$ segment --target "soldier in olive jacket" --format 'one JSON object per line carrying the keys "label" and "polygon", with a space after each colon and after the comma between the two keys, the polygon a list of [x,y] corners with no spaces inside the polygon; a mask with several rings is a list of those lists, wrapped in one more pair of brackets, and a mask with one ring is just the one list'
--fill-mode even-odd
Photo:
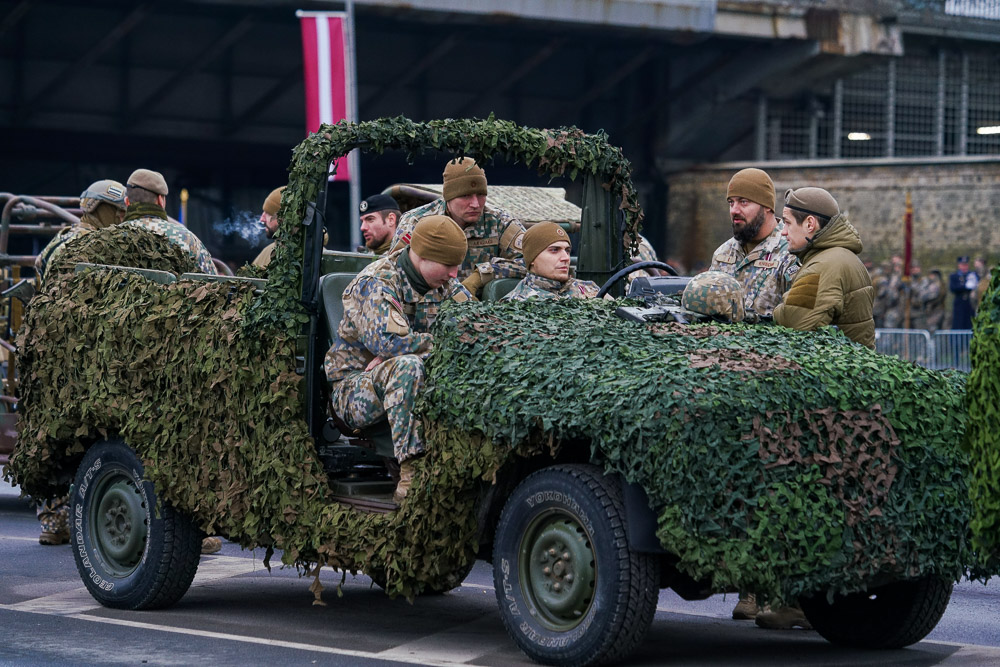
{"label": "soldier in olive jacket", "polygon": [[829,192],[821,188],[807,187],[786,191],[783,217],[785,224],[783,233],[788,240],[789,251],[799,257],[801,266],[789,290],[774,311],[774,319],[778,324],[803,331],[812,331],[827,325],[836,325],[853,341],[874,349],[874,329],[873,310],[874,290],[870,276],[858,256],[863,247],[860,236]]}

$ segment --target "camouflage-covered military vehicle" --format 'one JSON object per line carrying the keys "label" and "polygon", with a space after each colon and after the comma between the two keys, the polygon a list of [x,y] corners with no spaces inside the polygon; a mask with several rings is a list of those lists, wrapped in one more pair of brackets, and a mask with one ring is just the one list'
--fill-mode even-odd
{"label": "camouflage-covered military vehicle", "polygon": [[917,642],[933,628],[947,605],[952,585],[970,566],[967,458],[958,446],[965,428],[962,375],[933,372],[858,347],[834,329],[808,335],[771,326],[685,322],[678,306],[663,302],[666,278],[639,281],[633,301],[496,302],[489,286],[483,302],[448,305],[440,312],[420,405],[427,447],[405,501],[396,508],[382,462],[360,444],[385,442],[385,432],[340,433],[327,409],[321,362],[340,315],[342,288],[359,269],[357,255],[323,253],[321,241],[328,164],[350,150],[424,152],[521,162],[546,174],[583,179],[584,190],[577,273],[620,292],[624,231],[637,231],[641,216],[628,162],[604,137],[572,129],[536,130],[493,119],[417,123],[398,118],[325,127],[296,147],[283,200],[275,260],[265,280],[191,275],[192,264],[158,236],[112,229],[86,235],[35,297],[18,340],[22,382],[22,433],[8,473],[28,493],[46,497],[71,490],[73,551],[82,579],[102,605],[132,609],[164,608],[183,596],[195,573],[201,534],[222,534],[244,546],[281,550],[282,561],[316,574],[319,566],[366,572],[391,595],[414,596],[455,586],[477,557],[492,561],[499,613],[512,638],[532,659],[549,664],[589,664],[623,659],[646,637],[662,587],[694,600],[722,591],[748,590],[771,602],[798,600],[815,628],[834,643],[873,648],[895,648]]}

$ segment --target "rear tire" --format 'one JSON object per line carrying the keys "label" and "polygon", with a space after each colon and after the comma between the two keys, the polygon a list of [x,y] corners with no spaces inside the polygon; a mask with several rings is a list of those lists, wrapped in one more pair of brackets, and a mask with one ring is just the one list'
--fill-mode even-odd
{"label": "rear tire", "polygon": [[121,440],[98,442],[88,450],[78,468],[71,497],[70,532],[74,558],[83,581],[94,598],[104,606],[136,610],[168,607],[178,601],[190,587],[198,565],[203,534],[189,518],[168,505],[158,502],[152,483],[143,479],[143,466],[132,450]]}
{"label": "rear tire", "polygon": [[896,582],[873,588],[868,591],[836,596],[832,605],[822,596],[800,599],[801,606],[807,618],[819,634],[832,643],[855,648],[876,649],[898,649],[918,642],[931,632],[947,608],[953,584],[937,577],[929,576],[922,579]]}
{"label": "rear tire", "polygon": [[551,665],[589,665],[626,659],[644,640],[655,612],[659,590],[659,563],[654,557],[630,551],[626,531],[626,515],[619,480],[604,475],[594,466],[568,465],[551,467],[534,473],[521,482],[505,504],[497,529],[494,547],[494,586],[503,622],[511,637],[531,660]]}

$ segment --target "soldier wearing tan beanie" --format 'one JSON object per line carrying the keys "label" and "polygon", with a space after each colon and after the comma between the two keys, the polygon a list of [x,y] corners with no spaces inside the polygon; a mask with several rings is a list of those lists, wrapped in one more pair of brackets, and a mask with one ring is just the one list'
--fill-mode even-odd
{"label": "soldier wearing tan beanie", "polygon": [[600,288],[592,281],[582,281],[570,277],[571,244],[568,233],[558,224],[551,222],[541,222],[531,227],[524,236],[523,249],[524,260],[530,272],[504,299],[509,300],[524,300],[530,298],[593,298]]}
{"label": "soldier wearing tan beanie", "polygon": [[398,479],[394,498],[397,503],[404,501],[417,469],[413,462],[425,452],[418,421],[413,415],[413,406],[423,386],[424,362],[432,347],[431,327],[443,301],[450,299],[461,303],[474,297],[456,278],[459,264],[465,259],[468,250],[466,234],[452,219],[443,215],[432,215],[419,220],[410,234],[409,244],[369,264],[345,289],[343,297],[343,315],[332,346],[326,356],[325,369],[331,384],[331,401],[335,412],[352,428],[363,429],[387,418],[392,434],[393,450],[382,454],[398,462]]}
{"label": "soldier wearing tan beanie", "polygon": [[[710,270],[720,271],[736,278],[744,290],[744,309],[747,320],[753,322],[762,317],[770,317],[774,309],[781,301],[782,294],[787,291],[798,267],[797,259],[788,253],[787,242],[781,235],[782,226],[775,215],[775,189],[771,177],[761,169],[750,168],[741,170],[732,176],[727,188],[727,202],[734,236],[718,247],[713,255]],[[744,609],[738,609],[737,614],[752,616]]]}
{"label": "soldier wearing tan beanie", "polygon": [[495,278],[522,278],[526,273],[521,254],[522,241],[525,229],[522,223],[503,209],[487,204],[487,179],[484,170],[471,157],[460,157],[446,163],[443,173],[442,197],[408,212],[400,219],[390,253],[410,243],[413,228],[420,219],[433,215],[449,216],[463,231],[468,240],[468,250],[458,275],[469,290],[477,295],[481,287]]}
{"label": "soldier wearing tan beanie", "polygon": [[[281,186],[271,191],[266,198],[262,206],[262,211],[259,221],[263,226],[267,240],[273,239],[280,222],[277,215],[280,208],[282,194],[286,186]],[[266,268],[272,259],[276,244],[272,242],[264,247],[252,263],[255,267]]]}

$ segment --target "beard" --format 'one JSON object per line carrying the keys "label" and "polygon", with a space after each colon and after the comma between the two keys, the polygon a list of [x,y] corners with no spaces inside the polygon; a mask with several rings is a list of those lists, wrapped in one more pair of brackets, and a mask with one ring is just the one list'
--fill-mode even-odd
{"label": "beard", "polygon": [[733,223],[733,237],[742,244],[747,244],[756,239],[766,219],[766,211],[762,206],[754,218],[745,222],[741,228],[737,226],[736,222]]}

